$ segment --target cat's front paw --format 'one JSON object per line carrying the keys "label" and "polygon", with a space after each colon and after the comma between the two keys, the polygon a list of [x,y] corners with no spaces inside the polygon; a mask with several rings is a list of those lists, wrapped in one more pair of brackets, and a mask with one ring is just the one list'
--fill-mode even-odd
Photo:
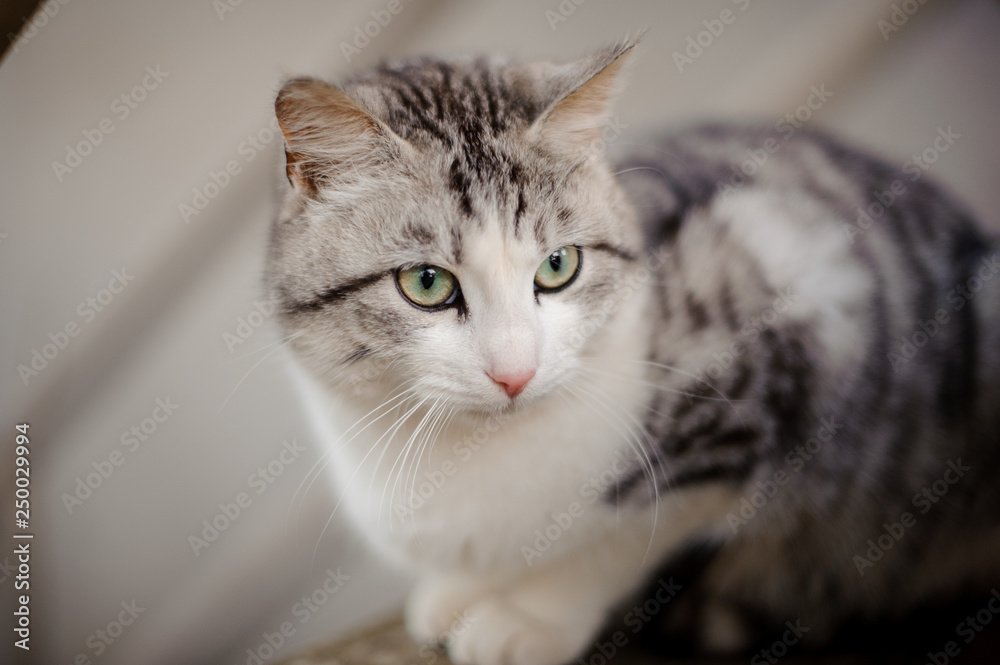
{"label": "cat's front paw", "polygon": [[430,577],[421,580],[411,593],[408,599],[405,612],[405,622],[408,634],[416,641],[429,644],[445,644],[451,642],[452,626],[461,626],[465,609],[483,592],[469,585],[467,581],[460,582],[452,579],[440,577]]}
{"label": "cat's front paw", "polygon": [[505,596],[497,595],[480,600],[467,609],[450,628],[448,648],[449,656],[456,665],[561,665],[574,659],[584,650],[590,632],[564,622],[540,619],[515,606]]}

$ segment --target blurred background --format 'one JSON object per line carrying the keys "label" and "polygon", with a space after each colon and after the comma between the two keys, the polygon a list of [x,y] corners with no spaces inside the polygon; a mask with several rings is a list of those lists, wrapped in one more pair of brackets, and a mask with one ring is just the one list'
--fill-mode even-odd
{"label": "blurred background", "polygon": [[[285,77],[309,74],[336,81],[386,58],[424,53],[501,52],[523,59],[571,59],[648,26],[617,111],[623,147],[647,131],[710,119],[790,121],[835,132],[901,166],[915,156],[986,224],[1000,231],[1000,7],[986,0],[855,0],[832,3],[781,1],[425,0],[135,2],[126,0],[50,0],[4,3],[4,52],[0,73],[0,449],[4,544],[0,551],[0,591],[4,600],[0,662],[189,664],[266,662],[398,611],[409,581],[372,557],[346,525],[329,517],[336,498],[324,481],[308,484],[307,475],[321,454],[290,388],[261,275],[267,232],[282,187],[282,142],[273,125],[272,100]],[[31,424],[31,652],[12,649],[14,457],[15,424]]]}

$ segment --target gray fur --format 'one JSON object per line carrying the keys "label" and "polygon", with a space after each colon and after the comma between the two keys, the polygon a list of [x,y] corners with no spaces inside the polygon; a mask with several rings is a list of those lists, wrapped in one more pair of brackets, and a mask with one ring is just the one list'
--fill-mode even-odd
{"label": "gray fur", "polygon": [[[658,313],[665,326],[651,354],[662,364],[685,366],[675,351],[680,338],[721,332],[717,351],[726,351],[732,338],[746,343],[747,350],[718,378],[705,377],[698,366],[688,368],[699,377],[675,383],[685,392],[749,402],[746,407],[659,394],[646,425],[664,451],[670,469],[661,470],[663,487],[718,478],[739,484],[747,498],[764,493],[780,470],[791,478],[746,524],[733,519],[736,531],[704,573],[703,591],[741,609],[757,623],[774,628],[795,617],[816,629],[808,639],[821,642],[845,619],[900,616],[919,604],[972,590],[986,592],[1000,580],[1000,491],[994,481],[1000,469],[1000,321],[995,318],[1000,298],[1000,279],[986,281],[970,301],[955,289],[1000,258],[1000,248],[941,190],[824,136],[802,132],[789,140],[764,130],[709,125],[664,139],[654,148],[628,157],[621,167],[634,170],[621,179],[642,212],[649,246],[669,245],[679,249],[663,271]],[[767,308],[777,292],[749,265],[745,250],[726,236],[725,225],[701,213],[717,198],[757,189],[776,193],[790,204],[804,197],[824,209],[823,220],[851,237],[855,270],[868,273],[877,288],[842,314],[866,341],[853,363],[832,366],[813,327],[780,319],[752,341],[726,321],[746,321]],[[914,515],[917,524],[870,568],[856,561],[906,511]],[[875,201],[870,193],[889,191],[892,181],[905,181],[906,189],[869,228],[856,236],[858,211]],[[914,496],[941,479],[952,460],[972,468],[922,515]],[[782,146],[753,176],[731,191],[732,171],[771,138]],[[823,419],[842,428],[808,460],[794,451],[821,430]],[[691,316],[691,287],[707,281],[718,285],[699,305],[708,314]],[[710,243],[713,260],[688,269],[683,261],[698,243]],[[902,337],[927,342],[911,360],[902,355]],[[949,318],[931,338],[922,326],[943,309]],[[818,253],[807,243],[802,253]]]}
{"label": "gray fur", "polygon": [[[698,584],[706,599],[751,614],[765,631],[801,617],[819,642],[848,619],[902,614],[920,603],[970,590],[986,590],[1000,580],[1000,409],[1000,279],[989,279],[959,308],[954,290],[997,260],[1000,248],[940,189],[825,136],[801,131],[790,137],[755,128],[705,125],[632,150],[613,166],[592,151],[574,154],[522,138],[554,106],[632,47],[629,42],[572,65],[515,65],[496,58],[418,59],[384,65],[344,84],[340,89],[375,120],[371,150],[331,144],[310,156],[295,143],[293,83],[277,101],[288,141],[290,176],[298,185],[273,229],[268,278],[294,349],[316,376],[352,395],[386,393],[422,369],[412,335],[429,324],[422,312],[401,310],[393,295],[373,296],[372,286],[390,278],[414,247],[461,265],[464,247],[490,217],[498,217],[510,238],[533,238],[540,249],[570,235],[584,249],[585,267],[578,287],[562,294],[598,320],[601,305],[628,271],[657,255],[650,317],[656,331],[637,359],[650,362],[647,380],[661,388],[650,392],[643,425],[651,463],[628,470],[604,498],[622,510],[684,487],[716,483],[734,486],[748,498],[783,471],[789,479],[752,517],[706,527],[700,539],[722,545]],[[819,239],[798,246],[811,290],[776,281],[781,267],[770,266],[724,202],[760,201],[762,209],[788,217]],[[881,560],[860,570],[856,558],[907,510],[917,521]],[[925,515],[915,509],[914,495],[939,480],[958,459],[970,468]],[[857,234],[857,214],[897,180],[906,188],[864,233]],[[943,308],[949,316],[912,359],[900,358],[902,337],[910,339]],[[734,168],[772,139],[781,147],[751,175],[732,187]],[[795,451],[832,424],[834,435],[807,459]],[[824,284],[826,272],[856,280],[858,289]],[[767,314],[785,294],[791,314]],[[785,238],[764,216],[759,233]],[[829,286],[836,302],[809,299]],[[850,249],[838,254],[829,248],[835,235]],[[835,325],[844,347],[828,334]]]}

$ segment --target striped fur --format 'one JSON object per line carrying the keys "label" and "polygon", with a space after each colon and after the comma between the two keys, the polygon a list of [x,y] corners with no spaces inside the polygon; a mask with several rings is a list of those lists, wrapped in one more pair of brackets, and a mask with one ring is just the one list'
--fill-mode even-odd
{"label": "striped fur", "polygon": [[[846,621],[903,614],[921,603],[1000,583],[1000,491],[991,481],[1000,471],[1000,278],[1000,248],[938,187],[821,135],[708,125],[633,147],[613,165],[599,146],[623,63],[633,40],[569,64],[513,64],[497,58],[417,59],[383,65],[336,88],[308,78],[287,83],[276,100],[292,187],[272,234],[268,276],[321,435],[328,438],[330,467],[349,514],[379,551],[417,570],[421,580],[408,608],[408,626],[418,640],[445,639],[458,662],[555,664],[579,657],[614,607],[682,552],[708,552],[681,622],[709,649],[739,648],[796,618],[813,628],[805,640],[821,645]],[[398,270],[422,264],[444,266],[461,284],[454,306],[427,312],[406,302],[394,284]],[[567,288],[551,293],[531,289],[532,272],[552,251],[570,244],[583,253],[579,275]],[[530,365],[532,377],[513,399],[490,382],[491,362]],[[445,468],[455,469],[416,507],[406,504],[397,523],[385,505]],[[915,521],[882,557],[868,561],[869,546],[908,513]],[[529,553],[553,520],[561,530],[540,564]],[[582,508],[570,527],[559,522],[573,504]],[[458,632],[454,616],[473,616],[472,628]],[[947,491],[933,502],[919,493],[935,486]],[[859,224],[859,209],[878,213]],[[358,422],[342,439],[335,430]]]}
{"label": "striped fur", "polygon": [[[703,574],[702,590],[772,630],[797,617],[816,629],[808,640],[822,642],[843,620],[904,614],[918,604],[970,590],[986,591],[1000,579],[1000,493],[991,480],[1000,470],[1000,419],[994,407],[1000,397],[1000,280],[995,280],[1000,250],[942,190],[819,134],[801,133],[790,140],[765,131],[709,125],[672,137],[626,160],[623,183],[642,211],[649,246],[670,245],[676,259],[663,269],[657,315],[666,325],[650,356],[691,373],[689,378],[657,378],[690,395],[726,397],[732,404],[661,394],[654,402],[646,428],[669,455],[660,480],[666,488],[718,478],[738,484],[748,500],[766,496],[780,472],[789,479],[762,509],[732,510],[727,542]],[[864,564],[870,546],[908,511],[917,521],[881,560]],[[735,190],[729,184],[734,170],[769,139],[778,141],[780,150]],[[959,459],[970,468],[937,504],[915,496],[951,473],[949,463]],[[905,182],[905,191],[865,230],[857,219],[894,182]],[[798,447],[826,432],[833,435],[813,454]],[[767,326],[756,317],[776,310],[788,306]]]}

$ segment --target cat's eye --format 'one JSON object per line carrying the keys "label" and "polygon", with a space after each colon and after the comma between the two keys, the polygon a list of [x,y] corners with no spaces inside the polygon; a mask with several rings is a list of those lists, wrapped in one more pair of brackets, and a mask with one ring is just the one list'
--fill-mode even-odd
{"label": "cat's eye", "polygon": [[575,278],[579,272],[582,257],[579,249],[573,246],[566,246],[551,253],[541,264],[535,274],[534,282],[537,289],[543,291],[553,291],[561,289],[569,285]]}
{"label": "cat's eye", "polygon": [[400,292],[410,301],[419,307],[431,309],[450,305],[455,301],[458,295],[458,282],[452,273],[440,267],[431,265],[421,265],[398,271],[396,278]]}

